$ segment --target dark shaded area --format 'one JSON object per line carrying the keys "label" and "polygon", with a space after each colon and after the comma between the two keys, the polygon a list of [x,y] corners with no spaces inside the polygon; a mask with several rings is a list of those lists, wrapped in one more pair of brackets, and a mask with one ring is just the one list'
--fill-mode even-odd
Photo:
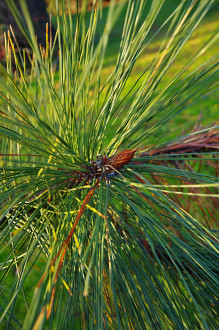
{"label": "dark shaded area", "polygon": [[[10,25],[11,25],[18,43],[19,47],[24,48],[29,46],[27,40],[26,40],[17,24],[15,19],[10,10],[5,0],[0,0],[0,61],[5,59],[5,53],[4,46],[5,48],[4,32],[10,31]],[[47,6],[53,5],[50,1],[40,0],[26,0],[29,11],[37,37],[38,43],[45,47],[46,43],[46,24],[50,22],[49,16],[47,12]],[[70,1],[72,14],[74,14],[82,9],[82,0],[78,0],[78,4],[76,0]],[[88,0],[88,11],[92,9],[93,5],[93,0]],[[22,13],[20,6],[19,0],[15,0],[15,3],[20,12]],[[109,6],[110,0],[103,0],[103,6]],[[53,40],[55,35],[55,31],[52,26],[52,34]],[[68,7],[66,2],[66,4],[66,10]]]}
{"label": "dark shaded area", "polygon": [[[4,44],[4,32],[9,30],[11,25],[15,35],[18,43],[21,48],[27,47],[28,43],[17,25],[16,21],[7,5],[6,0],[1,0],[0,3],[0,60],[5,57]],[[44,0],[28,0],[26,1],[33,23],[38,42],[44,47],[46,43],[46,25],[49,21],[49,17],[46,8],[46,4]],[[15,3],[20,12],[21,12],[19,0],[15,0]],[[54,34],[54,31],[51,32]]]}

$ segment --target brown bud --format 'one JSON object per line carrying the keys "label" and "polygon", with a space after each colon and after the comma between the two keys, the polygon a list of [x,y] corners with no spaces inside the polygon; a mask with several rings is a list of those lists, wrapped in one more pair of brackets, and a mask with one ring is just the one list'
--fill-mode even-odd
{"label": "brown bud", "polygon": [[125,165],[131,161],[137,149],[133,149],[135,150],[125,150],[114,156],[108,160],[108,164],[106,165],[112,166],[114,169],[119,170],[121,167]]}

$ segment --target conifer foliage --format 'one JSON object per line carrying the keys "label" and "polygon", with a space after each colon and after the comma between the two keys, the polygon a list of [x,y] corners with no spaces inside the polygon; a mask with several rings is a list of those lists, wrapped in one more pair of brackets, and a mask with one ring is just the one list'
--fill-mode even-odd
{"label": "conifer foliage", "polygon": [[[93,8],[88,13],[86,0],[74,16],[66,12],[64,2],[56,1],[57,17],[57,31],[53,40],[48,24],[46,31],[46,48],[38,44],[25,1],[20,1],[25,23],[13,0],[6,0],[32,50],[21,52],[11,29],[5,38],[7,66],[0,66],[0,133],[1,148],[0,217],[0,243],[2,255],[0,265],[0,322],[8,328],[40,329],[44,328],[75,329],[79,328],[118,329],[213,329],[217,327],[218,258],[217,213],[218,127],[198,127],[179,136],[173,135],[159,137],[159,130],[182,111],[188,111],[192,105],[215,91],[218,78],[218,55],[200,64],[201,57],[219,36],[215,34],[179,68],[167,83],[163,84],[163,78],[201,21],[217,1],[211,0],[181,0],[160,26],[155,23],[159,12],[169,4],[166,0],[110,1],[109,7],[103,10],[101,1],[93,1]],[[116,63],[107,77],[104,73],[105,57],[114,26],[124,16],[123,30]],[[162,39],[155,57],[134,82],[131,71],[150,45],[162,33]],[[16,67],[12,71],[12,59]]]}

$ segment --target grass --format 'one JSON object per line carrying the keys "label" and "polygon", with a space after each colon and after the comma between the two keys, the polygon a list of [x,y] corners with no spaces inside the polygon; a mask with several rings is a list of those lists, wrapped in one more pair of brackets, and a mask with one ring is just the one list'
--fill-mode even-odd
{"label": "grass", "polygon": [[[43,268],[45,264],[45,257],[41,254],[39,258],[39,251],[36,250],[32,257],[35,262],[33,268],[29,270],[25,273],[30,277],[25,283],[23,287],[26,296],[26,300],[29,305],[34,293],[35,288],[38,282]],[[24,298],[20,293],[18,296],[17,302],[15,306],[15,314],[17,318],[21,325],[23,324],[24,318],[27,312],[27,308],[24,302]],[[16,279],[19,275],[19,267],[14,266],[12,271],[10,271],[6,283],[1,283],[6,289],[8,286],[9,300],[10,294],[10,289]],[[10,249],[6,249],[1,255],[1,259],[3,260],[7,259]],[[25,252],[25,247],[23,247],[21,251],[14,250],[16,254]],[[0,306],[4,309],[3,301],[2,297],[0,295]],[[5,329],[4,326],[2,328],[0,323],[0,329]],[[19,266],[19,260],[18,263]]]}

